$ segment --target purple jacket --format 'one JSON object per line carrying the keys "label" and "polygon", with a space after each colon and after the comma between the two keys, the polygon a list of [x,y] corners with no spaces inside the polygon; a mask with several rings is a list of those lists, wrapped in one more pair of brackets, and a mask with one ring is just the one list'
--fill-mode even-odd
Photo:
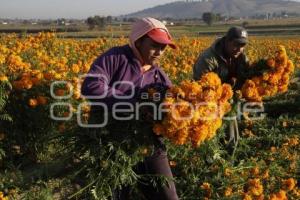
{"label": "purple jacket", "polygon": [[[147,91],[148,88],[163,88],[167,89],[171,86],[171,82],[165,73],[158,66],[154,66],[148,71],[144,73],[141,72],[141,65],[139,61],[135,56],[128,44],[124,46],[116,47],[112,48],[98,57],[92,65],[83,83],[81,90],[82,95],[86,96],[87,99],[93,99],[99,97],[94,101],[105,103],[110,108],[117,102],[127,102],[134,103],[138,101],[141,93]],[[127,97],[124,99],[121,97]]]}

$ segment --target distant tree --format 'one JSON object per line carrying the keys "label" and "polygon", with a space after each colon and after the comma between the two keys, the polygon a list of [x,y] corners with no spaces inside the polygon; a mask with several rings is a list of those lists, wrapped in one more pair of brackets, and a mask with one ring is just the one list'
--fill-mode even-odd
{"label": "distant tree", "polygon": [[245,29],[249,24],[249,22],[248,21],[244,21],[242,24],[242,25]]}
{"label": "distant tree", "polygon": [[211,24],[212,26],[212,24],[216,19],[216,15],[214,13],[210,12],[204,12],[202,16],[202,19],[206,24],[210,26]]}
{"label": "distant tree", "polygon": [[218,14],[215,14],[215,19],[216,21],[220,21],[222,18],[221,14],[220,13],[216,13]]}
{"label": "distant tree", "polygon": [[96,25],[93,17],[88,17],[86,21],[87,25],[88,23],[89,29],[94,29]]}
{"label": "distant tree", "polygon": [[30,24],[30,20],[22,20],[22,24]]}
{"label": "distant tree", "polygon": [[86,21],[87,25],[88,23],[89,29],[94,29],[96,27],[103,28],[105,27],[107,22],[106,21],[106,17],[95,16],[93,17],[88,17]]}
{"label": "distant tree", "polygon": [[113,17],[111,16],[107,16],[106,19],[106,23],[111,24],[113,20]]}
{"label": "distant tree", "polygon": [[133,17],[129,18],[125,18],[123,19],[125,23],[126,22],[131,22],[131,23],[136,21],[138,19],[136,18]]}
{"label": "distant tree", "polygon": [[56,24],[59,25],[65,25],[66,21],[64,18],[59,18],[58,20],[57,18]]}

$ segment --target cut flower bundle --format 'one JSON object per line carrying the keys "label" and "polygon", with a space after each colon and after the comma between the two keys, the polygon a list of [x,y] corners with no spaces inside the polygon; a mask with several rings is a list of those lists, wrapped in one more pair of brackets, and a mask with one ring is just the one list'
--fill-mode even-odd
{"label": "cut flower bundle", "polygon": [[153,130],[156,134],[164,136],[170,139],[173,143],[181,145],[190,142],[196,147],[206,140],[210,139],[215,136],[216,132],[222,125],[222,117],[231,110],[231,106],[228,100],[233,96],[232,87],[228,84],[221,84],[221,81],[217,74],[210,72],[203,75],[199,81],[183,81],[179,86],[175,86],[169,89],[163,103],[166,114],[161,122],[155,124]]}

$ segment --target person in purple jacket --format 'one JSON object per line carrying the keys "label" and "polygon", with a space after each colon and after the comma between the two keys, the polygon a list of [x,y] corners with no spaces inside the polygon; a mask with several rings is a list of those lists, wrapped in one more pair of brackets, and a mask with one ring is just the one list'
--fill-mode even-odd
{"label": "person in purple jacket", "polygon": [[[176,47],[172,40],[170,33],[163,23],[153,18],[142,18],[133,24],[132,30],[129,39],[131,44],[112,48],[101,55],[94,61],[82,85],[81,94],[93,102],[97,102],[99,106],[92,106],[92,113],[100,112],[96,107],[101,107],[103,112],[115,112],[118,108],[133,107],[141,100],[141,94],[149,88],[159,88],[163,91],[167,89],[171,86],[171,82],[167,76],[158,65],[157,62],[164,52],[167,46],[175,49]],[[141,184],[140,188],[142,192],[147,199],[155,199],[176,200],[178,199],[172,173],[170,168],[165,146],[161,137],[154,135],[150,126],[148,127],[153,135],[153,142],[155,145],[152,155],[145,157],[143,163],[137,167],[137,173],[144,174],[162,175],[168,177],[168,184],[155,189],[151,184]],[[122,191],[118,194],[120,199],[128,199],[126,192]],[[127,118],[131,116],[121,113],[119,117]],[[124,120],[120,120],[120,124],[124,122]]]}

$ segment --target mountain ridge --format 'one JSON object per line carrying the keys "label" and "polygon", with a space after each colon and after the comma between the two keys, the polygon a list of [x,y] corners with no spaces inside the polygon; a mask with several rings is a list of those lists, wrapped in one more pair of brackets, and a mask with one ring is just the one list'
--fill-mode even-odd
{"label": "mountain ridge", "polygon": [[300,14],[300,2],[283,0],[201,0],[203,1],[197,0],[199,1],[178,1],[157,6],[132,13],[125,15],[125,17],[145,17],[150,16],[158,18],[201,18],[204,12],[209,12],[218,13],[224,16],[231,17],[252,17],[256,15],[262,15],[270,13],[295,13]]}

